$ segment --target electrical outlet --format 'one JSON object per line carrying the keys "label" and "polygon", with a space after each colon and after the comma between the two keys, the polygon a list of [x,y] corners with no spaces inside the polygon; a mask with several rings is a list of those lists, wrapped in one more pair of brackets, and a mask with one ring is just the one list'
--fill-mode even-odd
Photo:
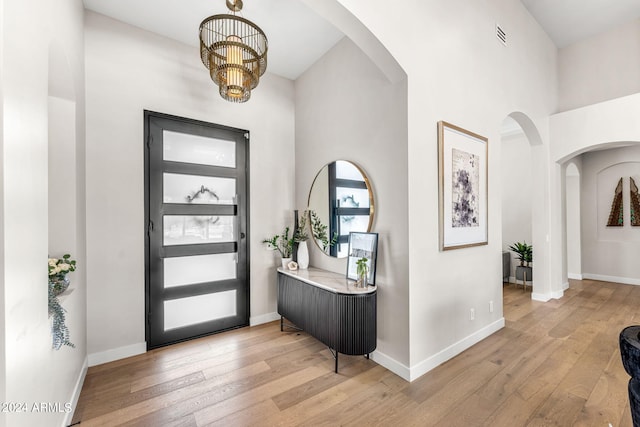
{"label": "electrical outlet", "polygon": [[475,310],[476,309],[472,308],[470,310],[469,320],[474,320],[475,318]]}
{"label": "electrical outlet", "polygon": [[489,312],[492,313],[493,313],[494,309],[494,306],[493,301],[489,301]]}

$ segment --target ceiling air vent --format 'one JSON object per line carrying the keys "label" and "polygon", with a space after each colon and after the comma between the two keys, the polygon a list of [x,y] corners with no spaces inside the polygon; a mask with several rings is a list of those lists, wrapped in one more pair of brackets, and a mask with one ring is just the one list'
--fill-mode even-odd
{"label": "ceiling air vent", "polygon": [[496,36],[501,43],[506,46],[507,44],[507,36],[505,31],[497,24],[496,25]]}

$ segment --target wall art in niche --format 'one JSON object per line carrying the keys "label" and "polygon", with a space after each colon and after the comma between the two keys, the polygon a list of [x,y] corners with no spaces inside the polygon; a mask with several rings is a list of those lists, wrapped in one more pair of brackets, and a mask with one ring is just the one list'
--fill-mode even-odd
{"label": "wall art in niche", "polygon": [[488,244],[487,218],[488,202],[488,183],[487,179],[488,163],[488,139],[472,132],[440,120],[438,124],[439,171],[439,203],[440,251]]}
{"label": "wall art in niche", "polygon": [[623,178],[620,178],[617,185],[615,190],[611,208],[610,213],[607,224],[608,227],[614,226],[618,226],[622,227],[624,225],[623,214]]}
{"label": "wall art in niche", "polygon": [[630,220],[631,226],[640,226],[640,198],[639,191],[634,179],[630,176],[630,206],[631,204],[630,213]]}

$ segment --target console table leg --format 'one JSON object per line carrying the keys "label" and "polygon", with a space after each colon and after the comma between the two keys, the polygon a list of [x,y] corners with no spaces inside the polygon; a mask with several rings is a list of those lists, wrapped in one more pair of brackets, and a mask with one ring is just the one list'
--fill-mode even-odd
{"label": "console table leg", "polygon": [[282,333],[283,330],[283,316],[281,316],[280,321],[280,327]]}
{"label": "console table leg", "polygon": [[332,347],[327,346],[331,354],[334,358],[335,362],[335,373],[338,373],[338,351],[331,348]]}
{"label": "console table leg", "polygon": [[369,353],[366,354],[366,359],[369,359],[370,357]]}

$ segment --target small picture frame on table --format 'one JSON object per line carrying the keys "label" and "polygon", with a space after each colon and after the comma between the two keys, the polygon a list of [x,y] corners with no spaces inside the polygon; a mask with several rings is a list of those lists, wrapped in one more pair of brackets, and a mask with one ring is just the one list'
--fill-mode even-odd
{"label": "small picture frame on table", "polygon": [[371,286],[375,286],[376,271],[377,251],[378,233],[350,232],[349,237],[347,271],[347,279],[354,280],[358,280],[357,261],[362,258],[367,258],[368,273],[367,278],[367,285]]}

